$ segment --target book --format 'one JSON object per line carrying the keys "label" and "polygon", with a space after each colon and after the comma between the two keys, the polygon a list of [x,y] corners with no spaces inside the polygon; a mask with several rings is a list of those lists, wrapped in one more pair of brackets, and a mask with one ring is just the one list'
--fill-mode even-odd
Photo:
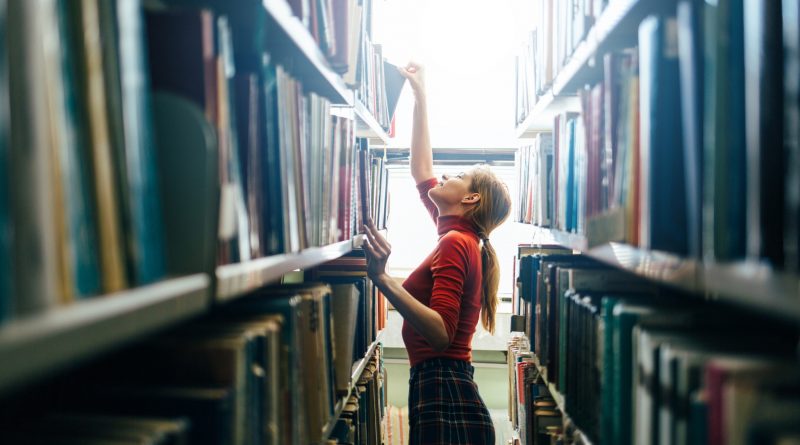
{"label": "book", "polygon": [[[706,24],[712,28],[704,34],[709,37],[713,34],[713,38],[706,39],[707,45],[715,45],[710,63],[713,67],[705,73],[714,92],[710,99],[714,101],[713,107],[704,107],[712,114],[704,118],[706,122],[714,121],[713,138],[709,138],[706,142],[714,145],[706,148],[706,162],[709,166],[705,185],[711,197],[710,208],[706,211],[710,216],[706,223],[704,238],[708,240],[709,249],[706,257],[722,261],[741,259],[746,255],[746,200],[741,198],[746,196],[746,158],[744,62],[743,11],[741,2],[725,0],[717,3],[715,8],[710,6],[706,8]],[[707,77],[713,74],[714,79]]]}
{"label": "book", "polygon": [[161,203],[164,222],[165,269],[171,276],[207,272],[216,264],[215,251],[219,192],[217,139],[213,128],[198,105],[190,100],[172,93],[156,92],[152,98],[153,132],[157,146],[171,148],[157,150],[158,180],[162,187]]}
{"label": "book", "polygon": [[744,1],[743,27],[745,74],[744,82],[745,90],[747,153],[746,157],[747,169],[746,192],[747,254],[749,258],[765,260],[777,268],[782,268],[784,263],[784,222],[786,166],[787,158],[783,142],[784,132],[783,102],[784,98],[784,66],[773,61],[783,58],[782,19],[781,1],[764,4],[758,2]]}
{"label": "book", "polygon": [[144,38],[144,20],[141,2],[137,0],[128,0],[113,4],[102,2],[98,4],[100,38],[104,43],[102,56],[103,70],[106,74],[106,96],[109,115],[110,140],[114,148],[118,199],[120,203],[122,228],[125,234],[125,254],[127,262],[128,281],[134,285],[150,284],[164,276],[164,263],[160,198],[155,165],[156,157],[152,131],[152,117]]}
{"label": "book", "polygon": [[639,28],[639,60],[641,132],[640,141],[640,159],[642,175],[640,202],[640,243],[643,248],[667,251],[682,255],[687,254],[684,154],[682,146],[682,128],[680,118],[679,88],[680,82],[675,18],[651,16],[643,20]]}
{"label": "book", "polygon": [[12,317],[13,309],[12,305],[14,285],[13,281],[14,274],[13,263],[14,259],[13,242],[13,218],[11,212],[12,203],[10,190],[11,166],[10,128],[9,75],[9,51],[7,47],[9,40],[9,28],[7,24],[7,3],[0,3],[0,324]]}
{"label": "book", "polygon": [[350,384],[350,370],[352,363],[352,358],[356,352],[354,342],[348,339],[355,339],[359,301],[361,294],[355,283],[343,283],[341,284],[331,284],[332,296],[333,316],[334,336],[336,340],[335,362],[336,388],[338,394],[346,393]]}
{"label": "book", "polygon": [[784,258],[786,269],[795,272],[800,270],[800,176],[797,168],[800,162],[800,126],[794,125],[800,115],[800,84],[794,74],[800,67],[800,9],[794,4],[790,2],[782,2],[783,31],[784,83],[784,149],[786,153],[786,166],[784,234]]}
{"label": "book", "polygon": [[[59,292],[59,285],[54,212],[54,186],[52,178],[53,168],[49,135],[54,126],[47,112],[48,101],[46,89],[32,88],[31,85],[45,85],[45,72],[59,71],[57,66],[53,66],[54,56],[44,57],[42,40],[46,34],[56,32],[54,20],[49,23],[45,20],[47,9],[55,5],[12,1],[8,3],[7,15],[8,33],[9,104],[12,111],[10,115],[11,135],[9,157],[12,167],[10,180],[16,190],[10,209],[14,233],[13,257],[15,272],[14,299],[11,305],[14,316],[28,314],[56,305]],[[53,18],[55,11],[51,10],[49,16]]]}
{"label": "book", "polygon": [[406,83],[406,79],[399,71],[399,67],[389,62],[384,61],[383,68],[385,79],[385,83],[387,103],[388,121],[393,122],[396,109],[402,92]]}
{"label": "book", "polygon": [[101,292],[101,281],[96,222],[92,186],[90,178],[89,154],[85,148],[87,144],[86,135],[79,123],[81,116],[78,69],[73,50],[75,32],[67,4],[63,3],[57,8],[59,37],[60,44],[57,48],[61,55],[60,73],[50,73],[61,77],[52,79],[55,94],[59,96],[63,102],[56,110],[60,115],[58,128],[60,144],[56,149],[55,160],[57,167],[57,177],[61,183],[60,209],[63,213],[57,217],[65,222],[62,227],[61,256],[62,270],[67,280],[61,297],[62,301],[70,301],[95,295]]}
{"label": "book", "polygon": [[704,86],[704,42],[703,38],[704,4],[688,0],[678,3],[677,15],[681,100],[681,109],[683,132],[683,142],[685,166],[685,188],[687,212],[687,255],[694,258],[701,258],[703,249],[702,230],[702,205],[704,193],[702,186],[704,125],[702,120],[705,93]]}

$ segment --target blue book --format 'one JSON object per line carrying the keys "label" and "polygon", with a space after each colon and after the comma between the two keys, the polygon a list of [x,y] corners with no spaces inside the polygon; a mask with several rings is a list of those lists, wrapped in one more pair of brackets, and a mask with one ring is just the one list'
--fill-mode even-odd
{"label": "blue book", "polygon": [[566,231],[573,232],[577,229],[576,207],[575,164],[575,140],[576,118],[572,118],[567,121],[567,164],[566,187]]}
{"label": "blue book", "polygon": [[694,258],[701,258],[702,250],[703,158],[703,145],[704,65],[703,18],[704,2],[697,0],[683,0],[678,3],[677,15],[680,74],[681,104],[683,131],[683,143],[685,163],[685,182],[688,254]]}
{"label": "blue book", "polygon": [[642,173],[641,240],[642,247],[684,255],[688,253],[684,160],[680,102],[678,51],[676,34],[669,29],[676,26],[674,18],[659,16],[649,16],[643,20],[639,27],[640,95],[640,142]]}

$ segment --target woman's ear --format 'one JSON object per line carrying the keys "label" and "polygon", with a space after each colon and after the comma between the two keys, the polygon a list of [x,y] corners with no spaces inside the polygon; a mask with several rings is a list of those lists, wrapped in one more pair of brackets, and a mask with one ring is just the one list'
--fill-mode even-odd
{"label": "woman's ear", "polygon": [[471,193],[466,195],[465,195],[461,202],[463,204],[475,204],[479,202],[482,196],[478,193]]}

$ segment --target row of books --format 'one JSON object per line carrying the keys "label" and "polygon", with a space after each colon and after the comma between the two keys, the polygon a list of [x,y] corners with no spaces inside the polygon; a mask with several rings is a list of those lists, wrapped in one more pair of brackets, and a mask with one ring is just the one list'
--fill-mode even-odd
{"label": "row of books", "polygon": [[638,27],[638,47],[613,51],[603,55],[603,80],[580,91],[581,114],[564,113],[555,119],[553,130],[553,174],[532,185],[534,189],[542,188],[554,204],[542,222],[557,229],[585,234],[601,233],[609,241],[623,241],[646,248],[717,261],[750,259],[767,262],[774,267],[797,271],[800,233],[796,159],[798,102],[790,69],[798,63],[798,13],[795,6],[774,2],[767,6],[735,0],[711,4],[680,0],[673,15],[650,15]]}
{"label": "row of books", "polygon": [[570,0],[566,1],[548,0],[533,0],[534,18],[531,31],[527,34],[527,38],[516,58],[516,125],[522,123],[528,116],[541,95],[545,94],[552,85],[553,81],[560,71],[569,61],[571,56],[580,43],[584,40],[591,27],[608,4],[609,0]]}
{"label": "row of books", "polygon": [[551,134],[539,134],[532,145],[521,146],[515,154],[515,165],[517,169],[518,184],[517,185],[519,204],[517,211],[516,220],[522,223],[533,224],[543,227],[550,227],[550,219],[554,211],[553,197],[546,185],[553,181],[554,174],[553,149],[553,139]]}
{"label": "row of books", "polygon": [[[334,283],[308,283],[267,287],[221,308],[215,314],[172,330],[108,357],[20,397],[4,406],[4,422],[21,419],[18,426],[10,429],[20,436],[18,443],[79,443],[91,439],[98,443],[140,429],[134,425],[115,432],[110,421],[107,428],[82,428],[89,420],[51,427],[52,417],[65,415],[87,418],[110,416],[179,422],[190,444],[292,444],[325,443],[323,433],[328,425],[336,422],[337,407],[353,404],[352,396],[361,404],[366,396],[370,407],[359,420],[375,430],[382,420],[381,411],[373,400],[380,391],[378,384],[379,363],[372,357],[366,373],[351,381],[354,363],[360,362],[375,338],[369,337],[365,325],[369,317],[362,309],[371,298],[357,282]],[[371,440],[365,443],[378,445],[380,441]],[[366,385],[372,393],[362,394]]]}
{"label": "row of books", "polygon": [[305,272],[306,279],[310,281],[318,281],[330,283],[336,285],[356,286],[361,294],[366,297],[363,302],[360,300],[356,316],[359,321],[356,337],[355,350],[359,351],[367,348],[377,335],[386,325],[388,314],[388,308],[385,298],[379,290],[367,277],[367,264],[365,255],[363,250],[357,249],[348,254],[334,260],[327,262]]}
{"label": "row of books", "polygon": [[0,273],[0,321],[100,293],[112,292],[156,281],[165,275],[162,217],[151,114],[142,28],[142,12],[137,1],[103,2],[37,2],[11,1],[0,4],[0,87],[2,99],[0,119]]}
{"label": "row of books", "polygon": [[564,419],[560,410],[548,389],[539,369],[536,365],[527,340],[524,336],[514,336],[509,340],[507,353],[509,376],[509,416],[514,430],[518,432],[514,440],[514,445],[531,444],[540,445],[556,443],[575,443],[570,429],[565,427],[569,419]]}
{"label": "row of books", "polygon": [[[775,443],[796,433],[792,426],[800,420],[800,401],[793,392],[800,388],[800,370],[795,360],[796,328],[723,307],[701,300],[675,294],[556,246],[521,246],[520,251],[519,298],[514,310],[524,319],[523,329],[543,376],[563,396],[563,408],[575,425],[594,443],[631,444],[704,443]],[[748,334],[742,335],[743,325],[747,327]]]}
{"label": "row of books", "polygon": [[266,13],[261,6],[220,3],[213,9],[190,5],[145,10],[139,0],[107,3],[94,1],[79,5],[66,2],[9,2],[2,5],[3,26],[0,60],[0,89],[10,92],[0,122],[0,223],[0,322],[78,299],[151,283],[168,276],[207,272],[215,266],[349,240],[360,230],[359,214],[375,196],[355,192],[361,176],[377,175],[375,192],[387,193],[385,179],[371,162],[358,163],[354,120],[331,115],[329,101],[304,89],[301,83],[243,34]]}
{"label": "row of books", "polygon": [[386,405],[385,374],[380,366],[381,360],[380,352],[377,352],[370,360],[357,383],[354,391],[348,400],[331,435],[329,443],[361,445],[379,445],[385,443],[385,436],[380,421],[385,415]]}
{"label": "row of books", "polygon": [[289,0],[288,3],[294,16],[303,24],[319,47],[321,52],[328,60],[333,68],[344,75],[345,81],[349,84],[355,84],[355,74],[360,60],[364,35],[371,22],[371,1],[355,0]]}
{"label": "row of books", "polygon": [[[372,199],[368,205],[368,212],[375,224],[380,229],[386,229],[389,215],[389,173],[385,156],[381,156],[376,152],[370,155],[371,166],[369,177],[370,190],[369,195]],[[362,144],[366,144],[365,140]]]}
{"label": "row of books", "polygon": [[[294,14],[306,26],[335,71],[342,75],[343,82],[355,91],[355,100],[361,103],[384,130],[389,130],[391,119],[389,108],[391,99],[387,96],[386,83],[386,76],[396,77],[396,73],[386,73],[381,46],[372,42],[371,20],[372,10],[372,0],[325,0],[321,1],[291,0],[289,3]],[[388,69],[394,68],[388,64]]]}

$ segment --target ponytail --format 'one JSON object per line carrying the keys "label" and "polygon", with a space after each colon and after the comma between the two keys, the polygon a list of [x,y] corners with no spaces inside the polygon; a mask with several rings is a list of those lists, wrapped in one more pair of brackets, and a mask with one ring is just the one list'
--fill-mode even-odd
{"label": "ponytail", "polygon": [[496,252],[489,242],[488,237],[483,241],[482,258],[482,286],[481,309],[481,322],[484,329],[494,335],[495,326],[495,316],[498,303],[497,293],[499,285],[500,273]]}
{"label": "ponytail", "polygon": [[477,166],[470,171],[472,192],[480,194],[481,198],[468,212],[465,216],[470,218],[479,231],[479,236],[483,243],[482,254],[481,324],[486,330],[493,334],[495,326],[495,318],[498,301],[497,295],[500,278],[500,271],[496,253],[489,241],[488,236],[494,229],[505,221],[509,215],[511,204],[510,194],[505,184],[497,178],[487,166]]}

